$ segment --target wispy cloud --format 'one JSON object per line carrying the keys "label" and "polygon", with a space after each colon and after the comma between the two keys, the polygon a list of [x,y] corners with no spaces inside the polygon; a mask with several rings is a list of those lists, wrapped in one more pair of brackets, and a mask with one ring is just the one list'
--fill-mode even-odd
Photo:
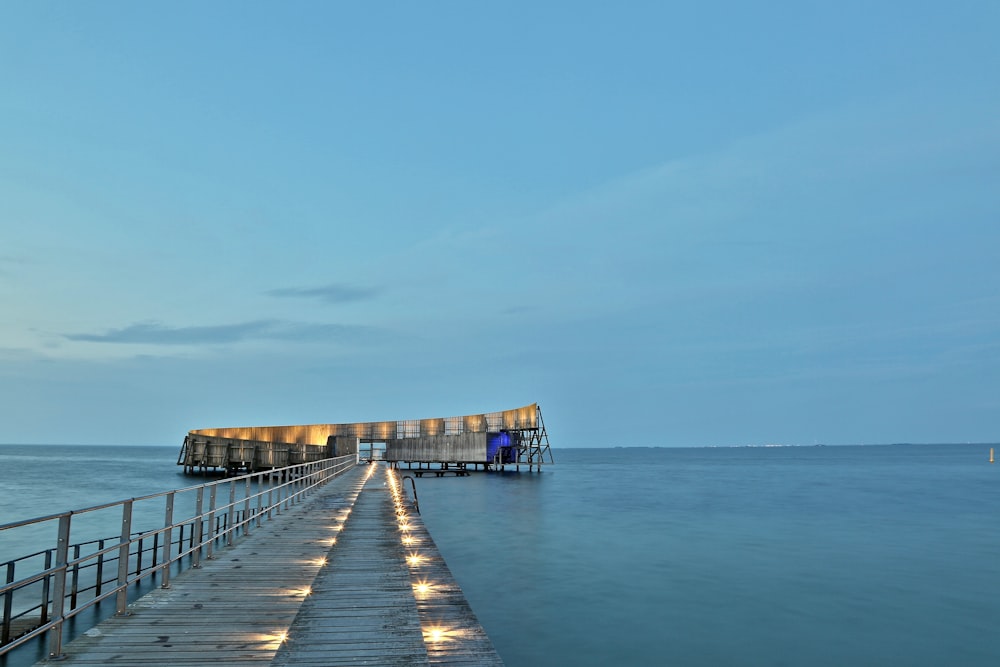
{"label": "wispy cloud", "polygon": [[68,340],[82,342],[130,344],[166,345],[222,344],[258,340],[271,340],[309,342],[361,342],[385,337],[385,332],[376,328],[358,325],[303,323],[275,320],[258,320],[248,322],[208,326],[170,327],[158,322],[146,322],[133,324],[122,328],[109,330],[103,333],[71,333],[62,335]]}
{"label": "wispy cloud", "polygon": [[316,287],[297,287],[279,288],[271,290],[267,294],[274,297],[283,298],[297,298],[318,299],[327,303],[335,304],[372,299],[380,293],[380,288],[367,286],[334,283],[328,285]]}
{"label": "wispy cloud", "polygon": [[28,260],[23,257],[11,255],[0,255],[0,276],[7,276],[12,275],[12,271],[10,269],[13,267],[20,266],[28,263]]}

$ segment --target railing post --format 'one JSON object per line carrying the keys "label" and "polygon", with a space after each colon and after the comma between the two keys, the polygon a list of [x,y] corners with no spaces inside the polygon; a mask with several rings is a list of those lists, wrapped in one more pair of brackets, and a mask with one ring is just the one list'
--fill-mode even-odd
{"label": "railing post", "polygon": [[101,552],[98,556],[96,566],[95,597],[99,597],[102,591],[103,579],[103,570],[105,554],[103,553],[105,542],[104,538],[103,539],[98,540],[98,551]]}
{"label": "railing post", "polygon": [[[127,603],[128,590],[127,586],[128,576],[133,502],[131,499],[124,501],[122,509],[122,527],[120,539],[117,585],[118,589],[116,597],[116,616],[128,616]],[[141,553],[137,555],[141,561]]]}
{"label": "railing post", "polygon": [[284,495],[286,491],[284,484],[287,473],[287,469],[279,469],[276,482],[276,500],[275,504],[276,514],[280,515],[282,510],[282,506],[284,502]]}
{"label": "railing post", "polygon": [[274,479],[274,470],[268,473],[266,477],[267,494],[267,515],[269,521],[273,516],[274,503],[273,501]]}
{"label": "railing post", "polygon": [[[7,590],[4,595],[2,626],[2,634],[0,634],[0,645],[6,645],[10,640],[10,636],[13,594],[13,590]],[[12,584],[15,579],[15,562],[11,561],[7,563],[6,572],[6,584]]]}
{"label": "railing post", "polygon": [[243,524],[243,532],[245,536],[249,536],[251,533],[251,516],[250,512],[251,504],[250,498],[251,492],[251,480],[248,475],[245,479],[245,492]]}
{"label": "railing post", "polygon": [[257,485],[257,504],[256,523],[256,527],[260,528],[262,523],[263,503],[263,483],[264,477],[262,474],[257,477],[258,484]]}
{"label": "railing post", "polygon": [[[42,595],[40,613],[40,623],[43,624],[47,623],[49,618],[49,607],[51,584],[52,580],[50,576],[46,576],[42,582]],[[45,553],[43,570],[49,570],[52,566],[52,559],[53,549],[48,549]]]}
{"label": "railing post", "polygon": [[138,579],[141,574],[142,570],[142,562],[144,554],[143,537],[139,536],[137,544],[137,562],[136,567],[135,574],[137,578],[137,585],[138,583]]}
{"label": "railing post", "polygon": [[52,614],[54,625],[48,632],[49,660],[57,660],[62,658],[62,634],[64,618],[66,583],[71,514],[65,514],[59,517],[58,538],[56,552],[56,571],[54,575],[54,587],[52,605]]}
{"label": "railing post", "polygon": [[229,484],[229,501],[227,515],[227,523],[226,546],[233,546],[233,534],[235,531],[235,492],[236,490],[234,482],[230,481]]}
{"label": "railing post", "polygon": [[200,486],[197,491],[195,515],[195,522],[193,526],[193,541],[197,543],[197,547],[192,546],[192,567],[196,569],[201,568],[202,535],[203,529],[203,519],[202,515],[203,509],[204,487]]}
{"label": "railing post", "polygon": [[209,532],[209,538],[206,542],[207,552],[206,559],[211,560],[214,558],[214,544],[216,536],[215,521],[215,511],[217,499],[217,484],[212,484],[210,493],[209,513],[207,519],[207,525]]}
{"label": "railing post", "polygon": [[[165,527],[162,549],[161,589],[166,589],[170,588],[171,542],[173,520],[174,490],[166,494],[164,527]],[[178,551],[183,550],[179,548]]]}
{"label": "railing post", "polygon": [[[80,567],[78,562],[75,562],[72,571],[72,576],[70,590],[70,610],[75,609],[77,604],[79,581],[79,571]],[[78,544],[74,546],[73,555],[74,561],[78,561],[81,553],[81,545]]]}

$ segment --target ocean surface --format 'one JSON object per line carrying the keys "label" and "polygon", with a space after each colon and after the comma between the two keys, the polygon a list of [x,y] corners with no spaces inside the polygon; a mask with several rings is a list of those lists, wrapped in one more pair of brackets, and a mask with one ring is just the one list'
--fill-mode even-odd
{"label": "ocean surface", "polygon": [[[1000,464],[988,464],[989,445],[896,445],[763,448],[662,448],[552,449],[556,464],[539,473],[513,472],[415,480],[423,519],[503,659],[511,667],[547,664],[598,665],[1000,666]],[[0,523],[190,485],[200,480],[179,474],[177,447],[32,447],[0,445]],[[14,539],[0,534],[0,563],[20,555],[44,534]]]}

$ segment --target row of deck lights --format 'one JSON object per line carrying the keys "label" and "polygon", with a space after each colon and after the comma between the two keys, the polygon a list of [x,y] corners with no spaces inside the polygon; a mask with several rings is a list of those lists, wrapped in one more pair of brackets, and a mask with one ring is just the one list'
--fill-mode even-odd
{"label": "row of deck lights", "polygon": [[[319,542],[325,545],[332,546],[336,544],[337,540],[336,534],[340,534],[351,512],[351,508],[349,507],[342,510],[335,518],[335,523],[329,527],[335,534],[333,538],[324,538]],[[279,645],[287,641],[288,637],[287,631],[277,633],[273,635],[264,635],[266,641],[275,641]],[[312,591],[310,586],[300,589],[294,589],[290,591],[292,595],[300,596],[304,598],[310,596]],[[326,566],[328,559],[324,556],[310,560],[310,564],[316,565],[320,567]],[[373,463],[365,473],[364,483],[371,477],[375,470],[375,466]]]}
{"label": "row of deck lights", "polygon": [[[389,485],[392,492],[398,528],[403,546],[410,549],[406,557],[406,561],[411,570],[415,570],[424,562],[425,558],[421,553],[413,548],[421,540],[410,532],[411,528],[403,490],[393,471],[387,468],[386,472]],[[424,641],[435,643],[448,641],[455,633],[439,626],[422,627]],[[425,579],[418,579],[413,586],[415,596],[422,599],[434,593],[433,584]]]}

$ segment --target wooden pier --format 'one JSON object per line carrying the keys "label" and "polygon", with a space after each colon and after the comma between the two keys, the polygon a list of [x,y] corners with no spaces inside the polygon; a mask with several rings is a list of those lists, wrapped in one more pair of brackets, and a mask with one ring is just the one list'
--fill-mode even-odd
{"label": "wooden pier", "polygon": [[[358,467],[330,481],[317,493],[227,549],[217,550],[214,558],[173,578],[168,588],[157,589],[128,606],[128,614],[110,618],[65,646],[60,665],[320,665],[503,665],[501,659],[465,599],[416,512],[403,501],[396,472],[377,464]],[[58,664],[50,658],[37,665]]]}

